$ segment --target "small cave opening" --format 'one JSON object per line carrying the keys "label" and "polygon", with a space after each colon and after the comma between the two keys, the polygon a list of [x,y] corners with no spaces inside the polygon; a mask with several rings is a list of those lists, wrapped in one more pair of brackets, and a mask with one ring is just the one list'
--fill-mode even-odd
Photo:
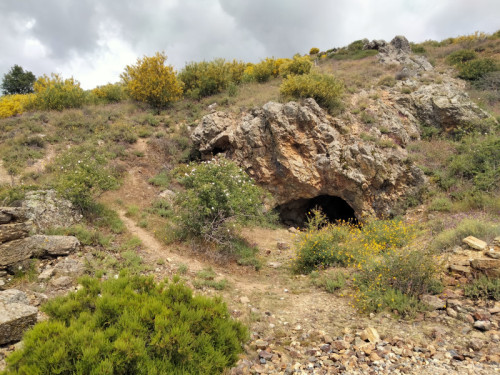
{"label": "small cave opening", "polygon": [[214,156],[218,154],[226,154],[228,150],[229,151],[231,147],[229,137],[226,135],[218,139],[213,146],[211,152],[213,157]]}
{"label": "small cave opening", "polygon": [[310,199],[302,198],[285,203],[276,207],[276,211],[278,212],[281,222],[287,225],[302,227],[306,223],[309,212],[314,209],[320,209],[326,216],[329,222],[334,223],[338,221],[345,221],[357,224],[358,222],[353,208],[343,199],[337,196],[325,195],[321,195]]}

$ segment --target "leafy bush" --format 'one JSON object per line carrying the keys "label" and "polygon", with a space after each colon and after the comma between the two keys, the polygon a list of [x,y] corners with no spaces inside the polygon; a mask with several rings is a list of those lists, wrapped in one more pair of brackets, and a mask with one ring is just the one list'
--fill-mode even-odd
{"label": "leafy bush", "polygon": [[51,76],[44,75],[38,78],[34,85],[35,96],[31,104],[32,108],[43,110],[56,110],[61,111],[67,108],[78,108],[83,106],[87,102],[87,97],[84,91],[80,86],[80,83],[72,78],[67,79],[63,79],[60,75],[52,73]]}
{"label": "leafy bush", "polygon": [[310,55],[314,55],[319,53],[320,52],[319,48],[315,47],[312,47],[309,52]]}
{"label": "leafy bush", "polygon": [[58,191],[75,205],[83,210],[91,209],[93,205],[93,198],[103,192],[117,187],[119,183],[118,180],[118,174],[108,164],[106,153],[99,149],[86,146],[77,146],[64,153],[56,159],[53,167],[55,172],[55,179],[54,183]]}
{"label": "leafy bush", "polygon": [[487,241],[490,240],[496,236],[500,235],[500,224],[474,219],[463,219],[454,229],[449,229],[444,231],[434,238],[430,246],[432,250],[439,251],[444,251],[450,249],[454,246],[461,244],[463,239],[468,236],[474,236]]}
{"label": "leafy bush", "polygon": [[414,230],[399,220],[375,220],[362,226],[354,225],[350,223],[340,223],[335,225],[327,222],[325,215],[317,210],[313,210],[308,220],[307,231],[299,234],[296,239],[296,255],[292,263],[292,270],[296,273],[307,274],[314,270],[335,266],[353,266],[360,267],[372,257],[380,253],[406,245],[414,236]]}
{"label": "leafy bush", "polygon": [[183,83],[177,79],[172,66],[165,65],[167,57],[164,53],[157,52],[154,56],[150,57],[145,56],[141,59],[138,59],[136,65],[127,65],[124,72],[121,76],[130,97],[138,101],[147,103],[156,108],[162,108],[182,97],[183,87]]}
{"label": "leafy bush", "polygon": [[252,76],[254,80],[261,83],[266,82],[272,77],[277,77],[279,73],[279,66],[274,58],[267,58],[252,66]]}
{"label": "leafy bush", "polygon": [[395,86],[396,82],[397,82],[395,78],[393,76],[389,75],[385,76],[379,80],[378,85],[383,86],[391,87]]}
{"label": "leafy bush", "polygon": [[184,89],[187,96],[192,97],[196,99],[216,94],[222,92],[228,88],[231,83],[238,84],[241,82],[246,64],[235,60],[232,62],[227,62],[223,59],[216,59],[210,62],[194,62],[187,64],[179,74],[178,78],[185,84]]}
{"label": "leafy bush", "polygon": [[113,84],[109,83],[108,84],[94,88],[91,92],[100,102],[107,103],[115,103],[124,100],[126,96],[123,85],[118,83]]}
{"label": "leafy bush", "polygon": [[311,280],[311,284],[316,287],[323,289],[329,293],[333,293],[338,290],[343,288],[346,283],[346,275],[342,272],[339,271],[319,273],[318,271],[313,271],[310,275]]}
{"label": "leafy bush", "polygon": [[4,96],[0,97],[0,119],[10,117],[19,114],[23,113],[29,106],[34,97],[34,94],[17,94],[13,95]]}
{"label": "leafy bush", "polygon": [[446,61],[451,65],[457,65],[462,64],[468,61],[473,60],[477,58],[477,54],[475,51],[466,49],[461,49],[463,50],[459,50],[452,53],[446,57]]}
{"label": "leafy bush", "polygon": [[191,163],[184,167],[178,168],[177,173],[180,182],[186,190],[177,195],[176,200],[179,212],[180,235],[184,238],[201,238],[210,243],[214,243],[224,249],[233,250],[233,243],[237,237],[237,229],[235,225],[255,221],[264,220],[263,206],[262,201],[266,195],[243,170],[231,161],[222,158],[200,163]]}
{"label": "leafy bush", "polygon": [[295,55],[292,60],[285,62],[279,66],[279,72],[281,76],[286,77],[290,75],[296,75],[309,74],[312,67],[312,63],[309,56],[305,56]]}
{"label": "leafy bush", "polygon": [[459,66],[459,77],[468,80],[475,80],[479,79],[487,73],[499,70],[498,69],[498,66],[495,60],[488,58],[478,59],[468,61],[464,63]]}
{"label": "leafy bush", "polygon": [[418,44],[412,43],[410,43],[410,45],[412,53],[419,54],[425,54],[426,52],[426,50],[424,46]]}
{"label": "leafy bush", "polygon": [[33,93],[33,85],[36,79],[35,75],[31,71],[26,71],[21,67],[15,64],[4,77],[1,86],[3,95],[26,94]]}
{"label": "leafy bush", "polygon": [[298,99],[301,98],[314,98],[319,105],[331,111],[333,111],[341,107],[341,103],[340,99],[343,93],[344,85],[332,75],[312,73],[313,74],[301,75],[296,75],[287,77],[280,86],[280,94],[284,96]]}
{"label": "leafy bush", "polygon": [[23,348],[8,357],[7,374],[187,374],[219,374],[236,363],[247,333],[242,324],[231,319],[225,304],[218,298],[212,299],[202,296],[193,296],[191,290],[179,282],[155,284],[153,278],[123,276],[100,283],[97,279],[85,278],[81,280],[82,288],[77,292],[49,301],[43,308],[51,320],[39,323],[25,335]]}
{"label": "leafy bush", "polygon": [[404,315],[410,315],[423,308],[418,299],[420,295],[430,292],[434,287],[439,270],[439,264],[432,254],[417,250],[407,250],[393,249],[384,253],[379,257],[374,257],[363,266],[357,276],[356,285],[358,289],[357,302],[362,311],[369,312],[374,312],[386,309],[395,310]]}
{"label": "leafy bush", "polygon": [[464,295],[469,298],[478,299],[492,299],[500,302],[500,278],[490,278],[483,275],[478,278],[474,280],[470,283],[464,286]]}

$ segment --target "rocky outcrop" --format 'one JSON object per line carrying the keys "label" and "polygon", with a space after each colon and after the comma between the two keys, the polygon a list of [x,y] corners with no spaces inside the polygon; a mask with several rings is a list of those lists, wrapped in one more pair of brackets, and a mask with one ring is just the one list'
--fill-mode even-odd
{"label": "rocky outcrop", "polygon": [[3,220],[0,224],[0,270],[11,270],[29,259],[33,257],[53,257],[70,254],[76,250],[80,244],[77,238],[72,236],[56,236],[38,235],[28,236],[31,226],[28,220],[28,209],[24,208],[0,207],[0,216]]}
{"label": "rocky outcrop", "polygon": [[42,190],[36,191],[28,192],[22,202],[22,206],[25,210],[26,217],[29,221],[35,231],[42,232],[47,229],[55,227],[68,227],[82,220],[82,216],[70,201],[60,197],[54,190]]}
{"label": "rocky outcrop", "polygon": [[29,305],[28,299],[25,293],[21,291],[13,289],[11,289],[0,292],[0,345],[2,345],[20,340],[24,332],[29,328],[36,323],[38,310],[34,307]]}
{"label": "rocky outcrop", "polygon": [[302,105],[295,102],[284,104],[269,102],[260,109],[256,109],[240,118],[227,113],[217,112],[205,116],[192,135],[192,140],[206,159],[222,151],[241,166],[259,183],[273,194],[279,206],[296,200],[327,196],[337,197],[345,201],[354,211],[358,218],[369,216],[387,216],[398,201],[424,182],[423,173],[409,161],[405,150],[395,144],[385,148],[369,140],[365,141],[358,136],[346,132],[338,122],[326,114],[313,99],[306,99]]}
{"label": "rocky outcrop", "polygon": [[409,42],[404,36],[396,36],[390,43],[380,40],[369,42],[364,45],[364,49],[375,49],[379,51],[378,58],[380,62],[388,65],[392,65],[394,64],[403,66],[402,67],[401,75],[407,77],[413,77],[424,71],[430,71],[434,68],[432,66],[425,57],[412,54]]}

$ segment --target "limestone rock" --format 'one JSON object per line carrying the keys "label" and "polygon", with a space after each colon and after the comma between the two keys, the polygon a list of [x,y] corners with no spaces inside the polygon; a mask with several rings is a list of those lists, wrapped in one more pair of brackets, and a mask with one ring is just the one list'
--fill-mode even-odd
{"label": "limestone rock", "polygon": [[26,237],[29,232],[29,226],[24,223],[12,223],[0,225],[0,244],[9,241]]}
{"label": "limestone rock", "polygon": [[383,148],[373,143],[349,134],[344,134],[338,130],[338,123],[324,112],[313,99],[306,99],[303,104],[292,102],[284,104],[269,102],[260,109],[255,109],[242,117],[221,112],[206,115],[193,132],[192,140],[206,160],[216,153],[224,153],[239,164],[261,185],[272,193],[283,215],[291,215],[289,222],[294,226],[297,222],[295,213],[302,210],[301,216],[307,212],[308,200],[319,196],[330,196],[338,198],[352,208],[358,218],[366,216],[387,216],[398,201],[425,182],[423,173],[408,160],[406,151],[402,147]]}
{"label": "limestone rock", "polygon": [[0,245],[0,268],[21,262],[32,257],[54,256],[61,255],[67,255],[70,253],[75,251],[80,244],[77,238],[72,236],[56,236],[36,235],[26,238],[12,241]]}
{"label": "limestone rock", "polygon": [[433,295],[426,294],[421,296],[421,301],[426,304],[433,308],[434,310],[438,310],[445,309],[446,307],[446,303],[438,297]]}
{"label": "limestone rock", "polygon": [[491,277],[500,277],[500,259],[484,258],[480,258],[471,260],[471,265],[474,269],[479,271]]}
{"label": "limestone rock", "polygon": [[26,218],[26,214],[25,209],[18,207],[0,207],[0,224],[5,224],[13,222],[21,222],[25,220]]}
{"label": "limestone rock", "polygon": [[487,248],[487,243],[473,236],[469,236],[465,238],[464,238],[462,242],[466,244],[471,248],[475,250],[481,251],[485,251]]}
{"label": "limestone rock", "polygon": [[56,275],[67,276],[77,277],[83,275],[85,269],[85,265],[81,260],[77,259],[68,258],[64,258],[54,266],[53,270]]}
{"label": "limestone rock", "polygon": [[369,327],[362,331],[361,334],[360,338],[365,341],[368,341],[374,344],[378,343],[381,340],[379,335],[375,328]]}
{"label": "limestone rock", "polygon": [[25,210],[27,218],[35,230],[41,232],[47,229],[55,227],[68,227],[80,221],[82,216],[77,209],[73,206],[71,202],[58,196],[54,190],[49,190],[45,191],[38,191],[28,192],[21,205]]}
{"label": "limestone rock", "polygon": [[19,341],[22,337],[23,333],[36,322],[38,309],[28,304],[28,298],[23,292],[16,290],[6,290],[1,292],[0,293],[0,346],[12,342]]}

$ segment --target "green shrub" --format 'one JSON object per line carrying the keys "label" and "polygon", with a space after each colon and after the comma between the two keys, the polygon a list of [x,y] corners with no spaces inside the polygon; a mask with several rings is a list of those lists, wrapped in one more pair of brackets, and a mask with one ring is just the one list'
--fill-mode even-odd
{"label": "green shrub", "polygon": [[459,65],[471,60],[473,60],[477,58],[477,54],[474,50],[462,49],[464,50],[459,50],[452,53],[446,57],[446,61],[451,65]]}
{"label": "green shrub", "polygon": [[279,68],[279,72],[281,76],[286,77],[290,75],[298,75],[309,74],[312,67],[312,63],[309,56],[305,56],[295,55],[292,60],[282,63]]}
{"label": "green shrub", "polygon": [[490,299],[500,301],[500,278],[490,278],[483,275],[478,278],[474,280],[470,283],[464,286],[464,295],[469,298],[478,299]]}
{"label": "green shrub", "polygon": [[440,196],[441,197],[437,197],[432,200],[429,206],[429,210],[431,211],[446,212],[450,212],[452,209],[453,204],[451,200],[449,198]]}
{"label": "green shrub", "polygon": [[173,216],[173,210],[169,201],[165,199],[158,199],[153,202],[151,208],[150,207],[150,212],[154,214],[164,218],[168,218]]}
{"label": "green shrub", "polygon": [[170,184],[170,177],[167,171],[162,171],[156,175],[148,180],[148,181],[151,185],[163,188],[167,188]]}
{"label": "green shrub", "polygon": [[205,61],[199,62],[191,62],[185,66],[178,76],[181,81],[184,82],[184,91],[188,97],[199,98],[216,94],[224,91],[233,80],[230,63],[228,63],[223,59],[216,59],[210,62]]}
{"label": "green shrub", "polygon": [[94,204],[93,198],[105,191],[118,187],[119,183],[118,177],[118,173],[108,166],[108,161],[104,150],[86,146],[77,146],[64,153],[56,159],[53,166],[55,174],[55,179],[54,184],[57,190],[79,208],[85,211],[92,208]]}
{"label": "green shrub", "polygon": [[319,48],[315,47],[312,47],[309,52],[310,55],[315,55],[319,53],[320,52]]}
{"label": "green shrub", "polygon": [[123,276],[100,283],[97,279],[85,278],[81,280],[83,288],[77,292],[50,301],[42,308],[51,319],[38,324],[25,334],[23,347],[8,357],[6,374],[209,374],[222,374],[225,369],[235,364],[242,349],[242,343],[247,337],[246,328],[231,318],[224,303],[218,298],[212,299],[202,296],[193,296],[191,290],[180,282],[156,284],[152,278]]}
{"label": "green shrub", "polygon": [[302,98],[314,98],[318,104],[330,111],[333,111],[341,107],[341,97],[344,89],[344,85],[332,75],[312,73],[313,74],[289,76],[283,82],[280,87],[280,94],[287,98],[289,97],[297,99]]}
{"label": "green shrub", "polygon": [[395,86],[395,85],[397,81],[394,77],[395,76],[387,75],[386,75],[379,80],[378,85],[380,86],[384,86],[391,87]]}
{"label": "green shrub", "polygon": [[459,66],[459,72],[458,76],[463,79],[474,81],[479,79],[487,73],[499,70],[498,69],[498,66],[495,60],[488,58],[478,59],[468,61],[464,63]]}
{"label": "green shrub", "polygon": [[446,230],[444,231],[434,238],[431,244],[431,249],[438,251],[444,251],[450,249],[454,246],[461,244],[464,237],[473,236],[488,241],[496,236],[500,235],[500,224],[474,219],[463,219],[455,228]]}
{"label": "green shrub", "polygon": [[417,300],[420,295],[430,292],[435,288],[436,278],[440,270],[439,265],[432,253],[428,253],[418,250],[408,250],[394,249],[383,253],[380,257],[373,257],[363,266],[357,276],[356,283],[358,290],[358,303],[361,309],[366,312],[374,312],[386,309],[395,310],[404,315],[411,315],[425,307]]}
{"label": "green shrub", "polygon": [[194,163],[178,168],[176,172],[180,182],[186,190],[177,195],[176,201],[179,212],[178,220],[180,227],[180,234],[182,238],[202,238],[207,242],[215,244],[226,250],[232,250],[232,243],[237,237],[237,225],[254,221],[264,220],[262,199],[266,196],[263,190],[234,163],[225,159],[221,158],[199,163]]}
{"label": "green shrub", "polygon": [[83,89],[80,87],[80,83],[72,78],[64,79],[60,76],[56,74],[52,74],[51,77],[45,75],[39,78],[34,84],[35,96],[31,104],[33,108],[41,110],[56,110],[60,111],[66,108],[78,108],[83,106],[87,100],[87,96]]}
{"label": "green shrub", "polygon": [[420,45],[421,44],[410,43],[410,45],[412,53],[419,54],[425,54],[426,52],[426,50],[424,46]]}
{"label": "green shrub", "polygon": [[193,282],[193,286],[197,289],[211,288],[217,290],[223,290],[227,287],[228,283],[227,279],[216,280],[217,275],[212,268],[207,268],[197,272],[195,280]]}
{"label": "green shrub", "polygon": [[317,271],[313,271],[310,275],[311,280],[311,284],[316,287],[323,289],[329,293],[333,293],[338,290],[343,288],[346,283],[346,276],[343,272],[337,271],[320,273]]}
{"label": "green shrub", "polygon": [[253,66],[253,70],[252,75],[255,80],[256,81],[261,83],[266,82],[271,78],[277,76],[280,70],[276,70],[276,60],[272,58],[267,58],[254,65]]}
{"label": "green shrub", "polygon": [[126,94],[123,85],[119,83],[112,84],[108,82],[108,84],[94,88],[91,92],[97,99],[100,103],[116,103],[126,99]]}
{"label": "green shrub", "polygon": [[82,245],[93,246],[108,246],[111,241],[112,236],[106,236],[101,232],[81,224],[77,224],[70,227],[65,227],[53,228],[45,232],[46,234],[51,235],[69,235],[77,237]]}

